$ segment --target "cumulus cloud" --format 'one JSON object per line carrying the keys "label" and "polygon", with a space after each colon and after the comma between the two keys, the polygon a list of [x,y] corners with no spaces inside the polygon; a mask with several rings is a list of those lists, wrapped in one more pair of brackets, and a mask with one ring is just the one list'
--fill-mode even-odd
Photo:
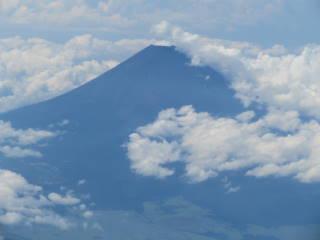
{"label": "cumulus cloud", "polygon": [[53,205],[42,193],[42,188],[29,183],[20,175],[7,170],[0,170],[0,224],[6,224],[31,223],[44,224],[48,224],[56,226],[60,228],[67,228],[70,224],[67,220],[56,214],[49,208]]}
{"label": "cumulus cloud", "polygon": [[308,45],[299,50],[294,52],[290,52],[282,46],[276,45],[269,49],[263,49],[250,43],[242,42],[233,42],[216,39],[212,39],[188,32],[184,31],[180,28],[174,26],[167,22],[162,22],[154,27],[154,32],[160,34],[166,38],[170,39],[171,43],[176,46],[190,57],[194,65],[207,65],[212,67],[226,75],[230,80],[230,85],[236,92],[236,96],[247,106],[254,102],[271,107],[278,108],[287,111],[299,111],[301,114],[320,119],[320,83],[319,79],[320,59],[320,45]]}
{"label": "cumulus cloud", "polygon": [[258,177],[275,176],[290,176],[302,182],[320,182],[320,165],[318,160],[320,139],[320,124],[316,121],[312,120],[305,122],[300,121],[298,112],[292,111],[283,112],[279,110],[270,109],[266,115],[256,121],[242,116],[254,114],[246,112],[233,118],[215,117],[206,112],[196,112],[192,106],[185,106],[179,109],[169,109],[162,111],[154,122],[138,128],[135,132],[130,135],[127,146],[128,156],[131,161],[131,166],[134,171],[142,175],[163,178],[173,175],[175,171],[173,163],[180,162],[185,165],[185,176],[194,182],[200,182],[216,176],[221,172],[242,170],[246,170],[246,175]]}
{"label": "cumulus cloud", "polygon": [[0,39],[0,112],[8,110],[28,104],[51,98],[77,87],[83,84],[115,66],[127,57],[155,41],[153,40],[138,39],[134,40],[124,39],[117,41],[110,41],[98,39],[90,35],[82,35],[75,37],[64,43],[56,43],[37,38],[24,39],[19,37],[4,39]]}
{"label": "cumulus cloud", "polygon": [[[51,225],[63,229],[71,228],[74,225],[72,217],[90,218],[93,214],[86,206],[81,199],[76,197],[70,192],[66,193],[65,195],[54,192],[50,193],[46,198],[45,190],[39,186],[31,184],[22,176],[12,171],[0,169],[0,224],[8,225],[25,224],[29,225],[32,224],[40,224]],[[66,212],[71,213],[67,216],[62,216],[55,212],[58,206],[65,208]],[[72,206],[78,206],[75,208]]]}

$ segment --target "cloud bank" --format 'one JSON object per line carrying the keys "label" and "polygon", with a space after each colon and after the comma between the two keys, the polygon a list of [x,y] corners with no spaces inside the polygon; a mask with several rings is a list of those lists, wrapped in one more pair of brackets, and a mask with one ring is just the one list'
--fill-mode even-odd
{"label": "cloud bank", "polygon": [[173,175],[175,171],[173,163],[182,162],[185,166],[185,176],[193,182],[200,182],[216,176],[222,172],[244,170],[246,175],[256,177],[279,176],[290,176],[301,182],[320,182],[319,146],[320,140],[320,124],[316,121],[311,120],[303,123],[299,117],[299,113],[295,111],[282,112],[281,110],[270,110],[264,117],[254,120],[254,112],[245,112],[233,118],[216,117],[204,112],[196,112],[192,106],[185,106],[179,109],[168,109],[160,112],[156,120],[149,124],[138,128],[136,132],[131,133],[127,147],[132,169],[139,174],[163,178]]}

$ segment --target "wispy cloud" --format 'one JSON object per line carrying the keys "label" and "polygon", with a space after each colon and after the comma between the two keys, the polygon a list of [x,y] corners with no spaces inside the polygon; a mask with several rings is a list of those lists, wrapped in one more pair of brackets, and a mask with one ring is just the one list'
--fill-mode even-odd
{"label": "wispy cloud", "polygon": [[36,129],[16,129],[12,126],[10,122],[0,121],[0,152],[5,156],[9,158],[35,157],[41,157],[42,155],[38,150],[34,149],[36,146],[48,140],[57,136],[59,132],[54,132],[46,130]]}

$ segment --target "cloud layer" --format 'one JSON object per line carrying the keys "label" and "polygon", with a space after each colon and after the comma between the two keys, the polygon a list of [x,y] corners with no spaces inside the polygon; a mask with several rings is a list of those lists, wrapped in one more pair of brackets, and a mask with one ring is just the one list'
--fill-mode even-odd
{"label": "cloud layer", "polygon": [[17,0],[8,1],[2,0],[0,2],[1,21],[10,24],[29,24],[35,27],[48,26],[76,29],[83,29],[100,31],[105,32],[122,32],[126,31],[132,33],[137,32],[142,33],[152,25],[164,19],[175,22],[177,24],[206,29],[215,28],[233,28],[238,26],[254,24],[263,20],[279,12],[284,4],[285,0],[262,0],[258,2],[253,0],[228,0],[223,2],[216,0],[185,0],[183,4],[179,0],[163,1],[156,0],[151,3],[146,0],[132,0],[128,1],[110,0],[91,1],[85,0],[56,0],[52,1],[46,0],[29,0],[25,1]]}

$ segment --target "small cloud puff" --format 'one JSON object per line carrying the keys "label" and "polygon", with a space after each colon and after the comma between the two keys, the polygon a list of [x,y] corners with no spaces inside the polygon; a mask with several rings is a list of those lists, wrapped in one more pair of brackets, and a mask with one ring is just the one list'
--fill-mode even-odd
{"label": "small cloud puff", "polygon": [[239,191],[240,191],[241,187],[239,186],[233,186],[232,182],[230,181],[228,177],[224,177],[222,180],[223,187],[225,188],[226,192],[226,193],[230,194],[231,193],[235,193]]}
{"label": "small cloud puff", "polygon": [[78,181],[78,185],[80,185],[78,186],[86,184],[87,181],[84,179],[82,179]]}

